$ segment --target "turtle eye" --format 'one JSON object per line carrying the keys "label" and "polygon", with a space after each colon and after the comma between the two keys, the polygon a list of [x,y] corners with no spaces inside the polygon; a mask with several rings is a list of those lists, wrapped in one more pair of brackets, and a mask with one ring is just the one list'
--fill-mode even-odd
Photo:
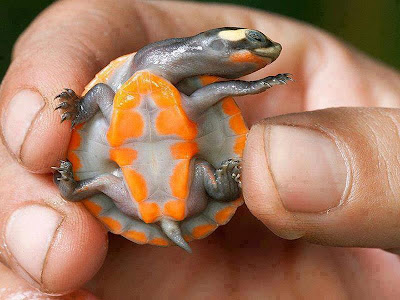
{"label": "turtle eye", "polygon": [[253,30],[249,30],[247,31],[246,32],[246,36],[248,40],[252,42],[264,43],[268,40],[267,39],[263,33]]}

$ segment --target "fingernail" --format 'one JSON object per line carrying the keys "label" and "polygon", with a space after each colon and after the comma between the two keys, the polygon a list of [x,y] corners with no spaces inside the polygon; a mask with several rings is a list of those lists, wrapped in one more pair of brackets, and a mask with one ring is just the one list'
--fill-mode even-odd
{"label": "fingernail", "polygon": [[31,278],[40,285],[42,277],[44,264],[52,242],[54,240],[57,230],[63,221],[63,217],[56,211],[52,208],[40,205],[30,205],[17,210],[12,214],[7,222],[5,234],[5,239],[6,247],[15,263],[15,271],[19,272],[23,278],[27,279],[32,282]]}
{"label": "fingernail", "polygon": [[6,109],[3,113],[2,120],[2,125],[3,137],[9,148],[16,157],[20,156],[21,148],[30,127],[37,114],[45,104],[42,96],[38,92],[31,90],[21,90],[12,98]]}
{"label": "fingernail", "polygon": [[335,142],[325,134],[321,132],[309,129],[292,126],[275,125],[266,130],[266,147],[269,166],[282,202],[284,206],[288,211],[309,213],[324,212],[339,205],[346,187],[347,171],[345,161]]}

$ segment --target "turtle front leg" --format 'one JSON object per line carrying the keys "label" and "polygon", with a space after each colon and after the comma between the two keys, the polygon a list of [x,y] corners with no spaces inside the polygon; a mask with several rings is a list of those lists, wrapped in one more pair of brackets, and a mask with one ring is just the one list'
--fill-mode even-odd
{"label": "turtle front leg", "polygon": [[284,74],[280,74],[273,76],[269,76],[256,81],[246,81],[236,80],[219,82],[213,83],[194,91],[192,95],[188,97],[184,104],[185,105],[185,109],[190,116],[197,116],[215,104],[222,99],[229,96],[241,96],[251,94],[258,94],[272,87],[272,86],[285,84],[289,81],[293,81],[290,74],[286,73]]}
{"label": "turtle front leg", "polygon": [[71,126],[73,127],[78,124],[86,122],[90,119],[100,110],[109,123],[111,119],[113,101],[115,94],[111,87],[100,82],[89,90],[83,98],[79,97],[72,89],[66,89],[54,98],[62,100],[55,110],[62,109],[63,113],[61,117],[61,122],[69,119],[72,121]]}
{"label": "turtle front leg", "polygon": [[240,161],[236,159],[228,159],[221,164],[220,168],[216,169],[210,164],[205,161],[198,161],[196,165],[196,173],[202,175],[204,180],[203,183],[204,187],[208,195],[215,200],[220,201],[231,201],[235,200],[239,197],[240,193],[241,186],[240,175],[241,170]]}

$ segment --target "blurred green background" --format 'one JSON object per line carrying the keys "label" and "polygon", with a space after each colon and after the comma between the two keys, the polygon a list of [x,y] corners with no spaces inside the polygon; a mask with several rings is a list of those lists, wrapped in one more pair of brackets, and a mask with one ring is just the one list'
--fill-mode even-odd
{"label": "blurred green background", "polygon": [[[395,67],[400,70],[400,0],[385,0],[381,1],[373,0],[306,0],[302,1],[288,0],[249,0],[245,1],[225,0],[220,1],[216,0],[212,2],[219,2],[239,4],[274,12],[308,22],[324,29],[336,35],[367,53]],[[47,0],[0,0],[0,79],[3,77],[9,63],[12,46],[19,35],[35,16],[53,1]],[[211,2],[205,0],[199,0],[203,2]]]}

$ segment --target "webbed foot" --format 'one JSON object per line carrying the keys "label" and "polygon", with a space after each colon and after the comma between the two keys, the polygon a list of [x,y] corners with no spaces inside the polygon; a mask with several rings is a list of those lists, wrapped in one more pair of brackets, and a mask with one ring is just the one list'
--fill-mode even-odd
{"label": "webbed foot", "polygon": [[79,113],[81,109],[81,101],[82,99],[78,96],[76,94],[73,90],[66,88],[65,88],[63,92],[62,92],[54,98],[56,99],[60,99],[61,101],[59,105],[54,109],[56,110],[60,109],[64,111],[63,112],[61,116],[61,123],[65,121],[66,120],[71,120],[72,122],[71,127],[72,125],[73,128],[76,123],[77,116]]}

